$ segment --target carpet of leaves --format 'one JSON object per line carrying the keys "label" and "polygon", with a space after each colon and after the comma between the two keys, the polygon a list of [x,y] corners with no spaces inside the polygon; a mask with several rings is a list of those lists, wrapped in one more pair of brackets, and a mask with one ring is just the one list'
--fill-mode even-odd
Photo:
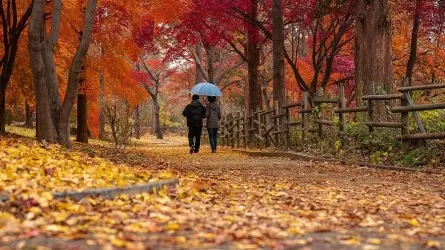
{"label": "carpet of leaves", "polygon": [[[6,139],[0,151],[22,149],[39,152],[46,157],[65,161],[59,164],[49,160],[39,163],[39,175],[26,171],[38,196],[32,203],[9,201],[1,205],[0,224],[0,239],[6,247],[16,248],[42,245],[50,248],[97,249],[98,244],[107,249],[119,248],[140,249],[256,249],[260,248],[283,249],[417,249],[445,247],[445,172],[437,172],[433,174],[391,171],[333,164],[296,161],[278,158],[250,158],[223,148],[216,154],[209,153],[205,145],[198,155],[189,155],[186,147],[178,140],[166,140],[162,143],[147,141],[124,151],[115,151],[103,144],[74,145],[74,150],[82,153],[67,153],[58,148],[30,145],[28,141],[20,139]],[[51,164],[61,168],[68,165],[77,155],[85,165],[98,166],[111,162],[127,165],[123,169],[135,169],[136,172],[110,169],[109,175],[115,175],[117,179],[128,174],[131,183],[139,182],[138,175],[144,170],[149,171],[139,180],[146,181],[147,176],[179,176],[181,183],[177,188],[166,189],[152,195],[142,194],[131,197],[123,195],[113,200],[94,199],[90,198],[78,202],[53,200],[46,192],[65,188],[64,181],[49,182],[44,170]],[[21,161],[27,153],[20,156],[4,154],[0,164],[2,176],[1,192],[13,192],[2,175],[11,163],[3,163],[4,156]],[[66,182],[66,187],[75,188],[98,186],[82,178],[79,172],[79,183]],[[106,184],[119,185],[118,180],[111,178],[106,180]],[[102,179],[100,170],[97,174],[87,173],[94,179]],[[15,169],[17,180],[24,171]],[[39,178],[53,184],[48,186]],[[75,170],[67,170],[70,176]],[[58,176],[64,171],[56,171]]]}

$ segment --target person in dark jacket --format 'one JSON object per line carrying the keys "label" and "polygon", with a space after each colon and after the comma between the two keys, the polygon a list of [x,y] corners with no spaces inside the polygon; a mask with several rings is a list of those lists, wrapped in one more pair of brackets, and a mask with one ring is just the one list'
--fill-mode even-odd
{"label": "person in dark jacket", "polygon": [[203,122],[203,118],[205,114],[205,109],[203,105],[199,101],[199,95],[192,95],[192,102],[186,106],[182,114],[183,116],[187,118],[188,133],[188,137],[190,149],[190,154],[194,153],[198,153],[200,148],[200,142],[202,130]]}
{"label": "person in dark jacket", "polygon": [[209,103],[206,107],[205,116],[207,119],[207,124],[206,124],[208,131],[210,146],[211,144],[212,153],[216,153],[217,143],[217,136],[218,130],[220,126],[221,113],[219,105],[216,102],[216,97],[214,96],[208,96],[207,98],[209,102]]}

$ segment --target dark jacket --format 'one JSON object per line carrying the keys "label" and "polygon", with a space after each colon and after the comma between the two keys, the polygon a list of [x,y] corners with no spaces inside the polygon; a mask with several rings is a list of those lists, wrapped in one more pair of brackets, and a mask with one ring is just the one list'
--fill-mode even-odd
{"label": "dark jacket", "polygon": [[207,119],[207,128],[219,128],[220,126],[219,122],[221,118],[221,114],[219,105],[217,103],[213,102],[214,103],[209,103],[206,108],[205,115],[205,116]]}
{"label": "dark jacket", "polygon": [[203,119],[203,118],[205,114],[205,109],[203,105],[197,100],[195,100],[186,106],[182,114],[183,116],[187,118],[187,126],[190,127],[202,127]]}

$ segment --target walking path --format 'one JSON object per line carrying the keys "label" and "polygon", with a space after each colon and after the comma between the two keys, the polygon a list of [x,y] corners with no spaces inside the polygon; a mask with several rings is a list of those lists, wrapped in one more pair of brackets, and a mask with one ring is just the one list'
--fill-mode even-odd
{"label": "walking path", "polygon": [[[134,197],[122,197],[112,201],[87,199],[77,203],[58,202],[45,209],[57,209],[44,218],[53,222],[51,226],[22,244],[48,246],[52,248],[97,249],[96,244],[119,248],[143,249],[147,247],[154,249],[355,249],[424,249],[445,247],[445,175],[443,171],[430,174],[413,172],[403,172],[342,165],[331,163],[317,163],[279,158],[254,158],[222,148],[215,154],[211,154],[208,146],[203,146],[199,154],[189,155],[184,138],[169,138],[161,141],[148,139],[142,140],[137,147],[130,148],[123,152],[112,151],[108,146],[75,144],[75,150],[134,167],[166,172],[170,171],[181,180],[179,187],[162,191],[155,195],[141,195]],[[67,216],[64,220],[60,219],[62,215],[61,208]]]}

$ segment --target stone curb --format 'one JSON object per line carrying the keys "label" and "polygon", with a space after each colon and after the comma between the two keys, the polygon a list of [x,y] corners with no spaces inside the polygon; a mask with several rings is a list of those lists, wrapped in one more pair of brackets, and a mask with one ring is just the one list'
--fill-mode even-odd
{"label": "stone curb", "polygon": [[[346,162],[334,159],[328,158],[324,158],[313,156],[308,155],[300,153],[286,152],[266,152],[252,151],[236,150],[232,151],[239,153],[246,154],[253,157],[280,157],[298,160],[310,161],[319,162],[330,162],[342,164],[347,164]],[[435,172],[423,169],[418,169],[402,167],[395,166],[381,165],[366,163],[358,162],[360,163],[352,163],[348,165],[356,165],[362,167],[375,168],[387,170],[405,171],[410,172],[421,172],[430,174]]]}
{"label": "stone curb", "polygon": [[[59,192],[53,193],[54,199],[62,200],[68,198],[72,199],[77,201],[89,196],[96,197],[102,197],[107,199],[111,199],[119,195],[124,194],[132,195],[145,192],[152,193],[156,190],[160,190],[163,186],[171,187],[177,185],[180,181],[177,179],[170,179],[166,180],[144,184],[121,187],[104,188],[90,189],[78,192],[74,191],[66,192]],[[7,196],[0,196],[0,201],[5,202],[10,198]]]}

